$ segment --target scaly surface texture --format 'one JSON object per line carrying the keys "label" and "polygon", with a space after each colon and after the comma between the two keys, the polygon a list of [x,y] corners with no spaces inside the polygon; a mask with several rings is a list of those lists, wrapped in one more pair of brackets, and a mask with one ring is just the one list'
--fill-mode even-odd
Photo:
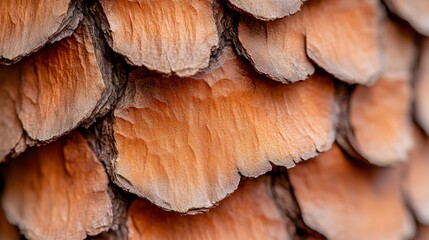
{"label": "scaly surface texture", "polygon": [[29,58],[24,60],[22,69],[21,98],[20,104],[18,110],[18,114],[21,121],[30,138],[40,141],[45,141],[63,134],[73,129],[86,118],[88,118],[97,107],[104,91],[106,87],[96,58],[95,51],[88,34],[86,27],[81,25],[72,36],[62,40],[49,47],[43,49]]}
{"label": "scaly surface texture", "polygon": [[176,213],[164,211],[144,200],[137,200],[133,201],[128,211],[127,225],[129,232],[128,236],[129,240],[150,239],[163,239],[167,240],[182,239],[232,239],[255,239],[286,240],[293,239],[289,235],[286,228],[287,221],[277,207],[272,197],[269,182],[267,178],[262,177],[261,179],[248,181],[244,183],[241,187],[218,206],[205,214],[185,216]]}
{"label": "scaly surface texture", "polygon": [[335,137],[336,107],[333,82],[330,78],[317,75],[305,82],[289,86],[260,79],[253,73],[243,70],[241,61],[230,51],[226,51],[222,66],[212,72],[192,78],[182,78],[139,77],[137,72],[132,75],[129,88],[129,99],[114,111],[114,136],[118,153],[117,159],[113,159],[114,178],[120,186],[165,208],[185,213],[193,209],[208,208],[236,189],[240,178],[239,172],[245,176],[255,177],[271,170],[271,162],[277,165],[291,167],[303,159],[308,159],[330,148]]}
{"label": "scaly surface texture", "polygon": [[16,159],[7,164],[4,170],[5,184],[5,190],[2,197],[2,205],[9,220],[20,227],[28,239],[84,239],[87,235],[95,235],[110,228],[113,219],[112,204],[108,192],[108,177],[102,164],[97,160],[83,137],[79,133],[75,132],[54,143],[28,151]]}
{"label": "scaly surface texture", "polygon": [[228,0],[234,7],[250,14],[254,17],[263,20],[272,20],[285,17],[293,14],[300,10],[301,5],[306,1],[304,0],[268,0],[264,1],[242,0]]}
{"label": "scaly surface texture", "polygon": [[380,6],[377,0],[365,0],[361,1],[349,0],[327,0],[323,1],[310,1],[304,5],[301,11],[293,16],[270,22],[253,23],[241,18],[238,29],[239,51],[251,61],[255,69],[278,81],[287,82],[293,82],[305,79],[315,71],[307,56],[319,66],[339,79],[348,83],[355,83],[367,85],[375,81],[381,72],[380,47],[378,32]]}
{"label": "scaly surface texture", "polygon": [[346,110],[350,127],[346,133],[349,142],[357,153],[362,157],[365,162],[380,166],[386,166],[406,161],[408,157],[408,153],[412,145],[412,137],[411,128],[412,124],[411,113],[412,89],[411,83],[413,67],[417,54],[417,50],[409,31],[402,29],[389,20],[385,18],[382,23],[382,40],[383,58],[384,69],[381,76],[373,86],[358,86],[351,92],[349,102]]}
{"label": "scaly surface texture", "polygon": [[350,118],[351,124],[357,144],[357,149],[363,157],[373,164],[380,166],[386,166],[407,160],[408,153],[412,145],[411,134],[411,119],[410,115],[411,101],[411,87],[409,82],[396,79],[392,80],[385,78],[381,78],[376,84],[371,87],[366,87],[360,86],[352,93],[350,107]]}
{"label": "scaly surface texture", "polygon": [[364,169],[354,164],[344,156],[339,147],[335,145],[331,150],[307,162],[301,164],[288,172],[305,223],[312,228],[322,233],[329,239],[407,239],[414,235],[415,227],[401,194],[401,170],[393,168],[389,169]]}
{"label": "scaly surface texture", "polygon": [[152,70],[167,74],[175,73],[180,76],[189,76],[209,66],[211,50],[218,46],[218,35],[211,0],[201,0],[197,1],[185,0],[139,0],[135,1],[121,0],[100,0],[110,28],[111,36],[110,44],[113,50],[122,55],[131,64],[137,66],[144,66]]}
{"label": "scaly surface texture", "polygon": [[18,61],[24,56],[38,49],[48,42],[68,34],[63,34],[62,31],[67,31],[76,27],[78,20],[78,13],[76,13],[76,3],[70,0],[61,0],[53,2],[48,0],[22,0],[18,1],[12,0],[2,0],[0,3],[0,24],[1,28],[0,39],[0,63],[10,63]]}
{"label": "scaly surface texture", "polygon": [[242,46],[242,52],[251,62],[254,67],[257,71],[266,75],[272,79],[285,83],[298,81],[307,79],[315,70],[313,65],[306,55],[305,38],[305,27],[303,23],[303,14],[300,13],[282,20],[265,22],[256,21],[249,19],[241,19],[238,28],[238,37],[239,41]]}

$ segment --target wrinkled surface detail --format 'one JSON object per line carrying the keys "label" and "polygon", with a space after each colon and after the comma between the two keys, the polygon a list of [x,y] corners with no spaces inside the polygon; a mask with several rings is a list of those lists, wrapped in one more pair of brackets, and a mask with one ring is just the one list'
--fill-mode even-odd
{"label": "wrinkled surface detail", "polygon": [[144,200],[137,200],[133,201],[128,211],[128,216],[127,225],[129,232],[128,236],[130,240],[149,239],[163,239],[167,240],[182,239],[250,239],[255,239],[286,240],[291,239],[286,230],[286,221],[275,204],[269,191],[269,186],[265,178],[248,181],[243,184],[239,189],[226,199],[215,208],[204,214],[183,216],[177,213],[163,211],[155,206]]}
{"label": "wrinkled surface detail", "polygon": [[215,20],[213,16],[212,0],[201,0],[197,1],[187,0],[138,0],[134,1],[122,0],[100,0],[110,27],[112,40],[111,45],[113,50],[124,56],[131,65],[144,66],[152,70],[168,74],[175,73],[180,76],[189,76],[208,66],[211,52],[218,44],[218,37]]}
{"label": "wrinkled surface detail", "polygon": [[113,162],[116,181],[120,186],[165,208],[181,212],[210,207],[237,188],[240,177],[239,172],[245,176],[255,177],[271,170],[271,162],[277,165],[292,167],[296,162],[313,157],[319,152],[329,150],[335,136],[336,110],[333,82],[327,77],[315,76],[305,82],[289,86],[260,79],[241,68],[242,64],[229,50],[221,67],[208,74],[198,76],[199,79],[185,78],[131,77],[129,93],[134,91],[129,102],[115,110],[114,132],[118,153],[117,159]]}
{"label": "wrinkled surface detail", "polygon": [[373,169],[373,170],[362,168],[354,164],[345,157],[338,146],[334,145],[333,149],[321,155],[290,170],[289,175],[297,200],[302,212],[305,223],[312,228],[322,233],[329,239],[407,239],[414,235],[415,230],[414,224],[401,195],[401,171],[396,168]]}
{"label": "wrinkled surface detail", "polygon": [[0,24],[1,28],[0,39],[0,62],[4,61],[11,62],[17,61],[24,56],[38,49],[57,35],[65,28],[71,20],[74,9],[69,9],[69,5],[71,4],[72,0],[59,0],[54,2],[47,0],[18,0],[2,0],[0,3]]}
{"label": "wrinkled surface detail", "polygon": [[87,235],[95,235],[108,229],[112,222],[112,205],[108,193],[108,177],[102,165],[95,157],[86,142],[80,134],[74,132],[68,136],[46,146],[30,150],[8,164],[4,172],[5,180],[5,190],[2,197],[2,204],[8,218],[12,223],[18,225],[28,239],[84,239]]}
{"label": "wrinkled surface detail", "polygon": [[278,81],[287,82],[293,82],[305,79],[314,72],[314,68],[308,58],[337,78],[348,83],[356,83],[366,85],[370,84],[376,80],[381,70],[381,63],[378,31],[379,11],[379,4],[377,0],[364,0],[360,1],[350,0],[327,0],[323,1],[310,1],[304,5],[301,11],[292,16],[270,22],[248,23],[241,19],[238,30],[239,40],[243,48],[244,54],[252,63],[257,70]]}
{"label": "wrinkled surface detail", "polygon": [[291,15],[295,13],[300,10],[301,5],[306,1],[304,0],[267,0],[263,1],[245,0],[228,0],[233,6],[246,12],[252,15],[256,18],[263,20],[271,20]]}
{"label": "wrinkled surface detail", "polygon": [[86,29],[81,25],[72,36],[41,50],[24,61],[22,69],[21,101],[18,110],[18,114],[24,128],[32,139],[40,141],[45,141],[55,137],[60,136],[74,128],[86,118],[89,117],[97,106],[104,90],[105,86],[100,69],[98,65],[94,49]]}

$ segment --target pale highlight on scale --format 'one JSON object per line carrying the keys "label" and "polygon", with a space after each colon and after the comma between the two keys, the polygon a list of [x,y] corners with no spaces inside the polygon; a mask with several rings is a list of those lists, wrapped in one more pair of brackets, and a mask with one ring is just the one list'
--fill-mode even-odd
{"label": "pale highlight on scale", "polygon": [[17,1],[13,0],[2,0],[0,3],[0,24],[1,28],[0,39],[0,63],[12,63],[18,61],[23,57],[37,50],[44,45],[49,42],[60,39],[70,34],[77,26],[80,17],[76,12],[76,1],[66,0],[60,0],[53,3],[48,0],[21,0]]}
{"label": "pale highlight on scale", "polygon": [[301,6],[307,0],[266,0],[262,1],[246,0],[228,0],[231,5],[236,8],[242,11],[246,12],[250,14],[254,17],[258,19],[265,20],[272,20],[285,17],[294,14],[299,11]]}
{"label": "pale highlight on scale", "polygon": [[17,159],[8,163],[4,172],[5,188],[2,198],[2,207],[6,210],[6,215],[11,222],[19,226],[27,238],[32,239],[83,239],[88,235],[95,235],[108,229],[112,223],[113,219],[112,203],[108,191],[108,177],[102,164],[97,160],[83,137],[79,133],[75,132],[58,141],[42,147],[33,149],[25,153]]}
{"label": "pale highlight on scale", "polygon": [[309,161],[301,164],[289,171],[290,180],[293,186],[297,201],[301,209],[304,222],[310,227],[322,233],[329,239],[337,240],[346,239],[408,239],[414,235],[415,227],[410,213],[406,207],[400,188],[401,176],[401,169],[395,168],[376,169],[372,170],[364,169],[353,163],[343,154],[338,146],[334,145],[332,149]]}
{"label": "pale highlight on scale", "polygon": [[370,85],[378,78],[382,67],[381,63],[378,31],[380,6],[377,0],[326,0],[324,1],[310,1],[304,5],[301,11],[292,16],[269,22],[257,22],[241,17],[238,29],[239,50],[252,64],[256,70],[275,80],[287,83],[306,79],[314,73],[314,63],[344,82]]}
{"label": "pale highlight on scale", "polygon": [[218,35],[211,0],[200,0],[196,1],[188,0],[139,0],[135,1],[121,0],[100,0],[110,28],[111,36],[110,44],[114,51],[122,55],[131,65],[148,67],[148,69],[167,74],[176,74],[180,76],[190,76],[208,67],[211,53],[218,45]]}
{"label": "pale highlight on scale", "polygon": [[417,49],[408,31],[400,28],[387,19],[383,19],[382,26],[382,48],[384,68],[380,78],[371,86],[358,86],[350,93],[350,97],[346,111],[347,117],[350,125],[345,134],[351,147],[368,163],[379,166],[387,166],[407,161],[408,153],[412,145],[412,136],[411,131],[412,121],[411,117],[412,87],[411,83],[413,66],[417,56]]}

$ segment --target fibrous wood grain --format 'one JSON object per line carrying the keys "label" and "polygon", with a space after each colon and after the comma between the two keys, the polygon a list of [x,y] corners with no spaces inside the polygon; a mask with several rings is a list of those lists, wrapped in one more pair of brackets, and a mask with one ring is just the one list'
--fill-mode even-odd
{"label": "fibrous wood grain", "polygon": [[256,70],[263,73],[276,80],[284,82],[293,82],[305,79],[314,72],[314,68],[309,60],[310,59],[319,66],[339,79],[348,83],[355,83],[367,85],[373,83],[380,74],[381,66],[378,27],[380,15],[379,4],[377,0],[365,0],[361,1],[349,0],[330,0],[326,1],[310,1],[304,5],[301,11],[292,16],[270,22],[264,22],[254,23],[241,17],[238,29],[238,49],[254,66]]}
{"label": "fibrous wood grain", "polygon": [[158,0],[154,1],[146,0],[129,1],[125,0],[101,0],[102,7],[107,19],[110,30],[110,44],[114,51],[124,56],[128,63],[137,66],[144,66],[150,69],[166,74],[176,74],[180,76],[190,76],[208,67],[211,53],[217,46],[219,40],[211,0],[192,1],[188,0]]}
{"label": "fibrous wood grain", "polygon": [[20,84],[20,67],[16,65],[12,66],[0,66],[0,110],[1,114],[0,123],[0,134],[1,138],[0,145],[0,161],[4,159],[8,155],[14,152],[24,151],[18,146],[23,137],[23,131],[22,126],[17,114],[16,110]]}
{"label": "fibrous wood grain", "polygon": [[427,173],[429,170],[429,163],[428,159],[429,153],[429,139],[420,129],[414,128],[414,140],[415,144],[410,154],[405,177],[404,185],[404,192],[406,193],[406,197],[418,221],[423,224],[429,225],[429,192],[427,185],[429,178]]}
{"label": "fibrous wood grain", "polygon": [[164,211],[146,201],[141,199],[137,199],[132,202],[128,212],[127,226],[129,231],[129,240],[146,239],[244,239],[292,239],[286,228],[288,220],[280,211],[277,207],[271,193],[269,182],[267,177],[263,177],[259,179],[247,181],[240,186],[239,189],[221,203],[220,205],[206,213],[188,216],[184,216],[177,213]]}
{"label": "fibrous wood grain", "polygon": [[120,78],[106,58],[107,54],[104,50],[102,44],[91,38],[90,31],[96,29],[92,24],[86,21],[81,24],[73,35],[46,47],[22,62],[21,87],[18,114],[24,128],[30,139],[43,142],[56,138],[83,124],[92,123],[96,118],[109,110],[115,102],[121,87],[120,82],[125,82],[125,78]]}
{"label": "fibrous wood grain", "polygon": [[0,3],[0,22],[1,30],[0,37],[0,63],[12,63],[18,61],[23,57],[37,50],[47,43],[56,41],[70,34],[77,26],[81,15],[78,11],[78,1],[68,0],[62,0],[54,2],[47,0],[17,1],[13,0],[2,0]]}
{"label": "fibrous wood grain", "polygon": [[271,163],[289,167],[329,149],[335,137],[336,107],[333,82],[329,77],[316,75],[306,82],[289,86],[261,79],[254,73],[245,70],[244,66],[229,49],[223,56],[222,65],[211,72],[191,78],[146,76],[139,70],[132,73],[127,92],[126,100],[114,111],[113,130],[111,142],[115,150],[98,149],[101,153],[110,151],[115,153],[108,162],[113,179],[119,186],[164,208],[181,212],[197,211],[212,206],[237,188],[241,174],[254,177],[271,170]]}
{"label": "fibrous wood grain", "polygon": [[426,0],[385,0],[385,1],[390,9],[397,14],[402,18],[410,23],[410,25],[416,29],[419,32],[424,35],[429,36],[429,2]]}
{"label": "fibrous wood grain", "polygon": [[335,144],[331,150],[309,161],[289,170],[289,176],[305,223],[310,227],[322,233],[329,239],[408,239],[414,235],[415,227],[401,194],[401,170],[396,168],[372,169],[361,168],[347,159]]}
{"label": "fibrous wood grain", "polygon": [[416,119],[422,128],[423,128],[427,135],[429,135],[429,93],[428,95],[429,87],[429,39],[425,39],[422,45],[421,54],[418,72],[416,79],[415,88],[415,111]]}
{"label": "fibrous wood grain", "polygon": [[241,0],[228,0],[233,7],[250,14],[254,17],[258,19],[265,20],[272,20],[285,17],[293,14],[299,11],[301,6],[307,0],[273,0],[263,1]]}
{"label": "fibrous wood grain", "polygon": [[351,123],[344,123],[345,129],[340,132],[339,136],[344,138],[338,141],[344,146],[343,139],[349,143],[346,149],[353,155],[359,159],[380,166],[385,166],[402,162],[407,161],[407,155],[412,145],[411,122],[411,105],[412,95],[411,82],[413,66],[417,53],[416,47],[410,34],[399,27],[389,20],[385,19],[382,26],[382,34],[383,60],[384,68],[381,78],[372,86],[357,86],[349,95],[349,104],[345,103],[343,111],[346,116],[343,120]]}
{"label": "fibrous wood grain", "polygon": [[38,148],[31,149],[7,164],[4,169],[5,189],[2,198],[2,205],[9,220],[18,226],[28,239],[83,239],[88,235],[95,235],[110,228],[113,218],[112,202],[108,190],[108,177],[103,166],[95,157],[84,138],[79,133],[75,132],[51,144]]}

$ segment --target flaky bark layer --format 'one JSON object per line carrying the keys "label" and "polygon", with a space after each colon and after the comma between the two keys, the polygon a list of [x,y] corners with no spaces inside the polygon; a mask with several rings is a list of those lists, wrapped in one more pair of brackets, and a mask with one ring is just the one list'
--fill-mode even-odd
{"label": "flaky bark layer", "polygon": [[390,9],[397,14],[402,18],[409,22],[417,31],[424,35],[429,36],[429,2],[425,0],[385,0],[385,1]]}
{"label": "flaky bark layer", "polygon": [[105,85],[100,71],[98,67],[95,54],[87,30],[81,26],[72,36],[42,50],[26,60],[23,65],[21,99],[18,114],[30,138],[42,141],[48,140],[69,131],[77,126],[83,119],[88,117],[96,106],[102,95]]}
{"label": "flaky bark layer", "polygon": [[12,65],[14,66],[0,66],[0,110],[1,114],[0,121],[0,134],[1,138],[0,145],[0,162],[8,155],[14,152],[18,153],[24,150],[19,145],[19,141],[23,139],[23,132],[22,125],[18,117],[16,110],[19,95],[20,81],[20,66]]}
{"label": "flaky bark layer", "polygon": [[313,65],[306,55],[305,38],[305,27],[303,21],[304,13],[300,13],[293,16],[277,21],[262,22],[244,18],[240,19],[238,27],[238,39],[241,45],[241,53],[249,59],[256,70],[277,81],[288,83],[306,79],[313,74],[315,70]]}
{"label": "flaky bark layer", "polygon": [[55,139],[80,125],[92,123],[98,117],[109,111],[116,102],[126,78],[122,75],[120,70],[116,71],[114,65],[110,61],[108,53],[94,23],[86,19],[71,36],[44,48],[35,54],[19,63],[22,69],[18,113],[19,118],[30,140],[41,142],[49,141]]}
{"label": "flaky bark layer", "polygon": [[380,6],[377,0],[356,1],[352,0],[330,0],[328,1],[310,1],[304,5],[301,11],[293,16],[270,22],[264,22],[254,23],[241,19],[238,28],[239,51],[252,62],[256,70],[265,74],[277,81],[286,82],[293,82],[305,79],[314,72],[314,68],[308,58],[337,78],[348,83],[355,83],[368,85],[374,82],[380,74],[381,66],[378,27]]}
{"label": "flaky bark layer", "polygon": [[410,82],[399,79],[395,79],[381,78],[376,84],[371,87],[358,86],[353,92],[351,98],[349,113],[351,128],[353,132],[353,137],[356,141],[355,148],[363,158],[372,164],[380,166],[385,166],[406,161],[412,144],[411,133],[411,89]]}
{"label": "flaky bark layer", "polygon": [[70,0],[62,0],[53,2],[48,0],[16,1],[14,0],[2,0],[0,3],[0,25],[2,30],[0,34],[0,63],[12,63],[17,61],[42,47],[44,45],[49,42],[53,42],[71,34],[73,30],[77,27],[81,15],[78,11],[78,1]]}
{"label": "flaky bark layer", "polygon": [[75,132],[57,141],[40,148],[32,149],[6,165],[3,173],[5,180],[5,190],[2,197],[2,205],[9,220],[20,227],[21,231],[30,239],[83,239],[88,235],[95,235],[110,228],[113,218],[112,202],[108,192],[108,177],[103,166],[95,157],[84,138],[79,133]]}
{"label": "flaky bark layer", "polygon": [[310,1],[308,5],[308,16],[306,26],[306,46],[308,56],[318,65],[339,79],[349,83],[356,83],[366,85],[373,83],[380,74],[382,67],[380,56],[379,38],[378,34],[379,28],[380,8],[378,0],[364,0],[360,1],[350,0],[331,0],[329,1]]}
{"label": "flaky bark layer", "polygon": [[246,176],[256,177],[271,169],[271,163],[292,168],[296,163],[314,156],[330,148],[335,137],[336,107],[333,82],[329,77],[317,75],[306,82],[289,86],[261,79],[254,73],[248,70],[230,50],[224,54],[221,67],[211,72],[191,78],[163,78],[159,76],[145,75],[139,70],[132,73],[125,100],[114,112],[113,129],[106,124],[104,126],[110,134],[103,135],[114,139],[101,140],[111,142],[112,150],[99,147],[100,158],[108,161],[113,179],[119,186],[164,208],[180,212],[196,211],[210,207],[236,189],[240,178],[239,172]]}
{"label": "flaky bark layer", "polygon": [[269,179],[265,176],[260,179],[247,181],[240,186],[238,190],[209,212],[202,214],[190,216],[184,216],[177,213],[164,211],[144,200],[134,200],[131,205],[128,211],[128,216],[127,225],[129,232],[129,240],[146,239],[246,239],[292,239],[287,230],[288,220],[282,214],[278,208],[271,194],[271,188]]}
{"label": "flaky bark layer", "polygon": [[212,8],[212,0],[191,1],[187,0],[158,0],[154,1],[146,0],[129,1],[125,0],[100,0],[110,28],[111,39],[110,44],[114,51],[124,56],[128,63],[137,66],[144,66],[151,70],[167,74],[176,74],[180,76],[189,76],[208,66],[212,49],[217,48],[219,38]]}
{"label": "flaky bark layer", "polygon": [[346,92],[342,111],[344,116],[339,133],[339,143],[354,157],[365,162],[380,166],[386,166],[406,161],[408,153],[412,145],[411,122],[411,105],[412,97],[411,80],[413,67],[417,53],[413,40],[409,33],[385,18],[382,27],[382,40],[384,69],[381,78],[372,86],[358,86],[351,92]]}
{"label": "flaky bark layer", "polygon": [[304,221],[310,227],[322,233],[329,239],[406,239],[412,237],[415,231],[414,224],[401,195],[401,170],[396,168],[374,169],[368,169],[355,165],[344,156],[339,147],[335,145],[331,150],[311,160],[289,170],[289,175],[297,200],[302,212]]}
{"label": "flaky bark layer", "polygon": [[241,0],[228,0],[233,7],[250,14],[254,17],[258,19],[265,20],[272,20],[285,17],[293,14],[300,10],[301,5],[307,0],[273,0],[263,1]]}

